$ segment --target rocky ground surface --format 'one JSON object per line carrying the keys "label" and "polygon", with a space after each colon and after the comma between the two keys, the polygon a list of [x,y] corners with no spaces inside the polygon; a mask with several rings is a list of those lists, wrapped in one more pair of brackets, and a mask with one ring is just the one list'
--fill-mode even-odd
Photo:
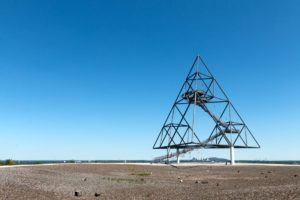
{"label": "rocky ground surface", "polygon": [[295,199],[300,199],[300,166],[255,166],[257,165],[229,166],[202,165],[194,166],[173,166],[114,164],[60,164],[58,165],[42,165],[4,168],[0,166],[0,199],[7,199],[11,200],[24,199],[54,200],[57,199],[126,199],[170,199],[174,200],[191,199]]}

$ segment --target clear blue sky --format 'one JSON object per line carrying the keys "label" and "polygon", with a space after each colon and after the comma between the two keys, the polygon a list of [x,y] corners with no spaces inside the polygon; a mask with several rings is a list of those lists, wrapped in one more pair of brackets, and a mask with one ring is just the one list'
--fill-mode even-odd
{"label": "clear blue sky", "polygon": [[[300,109],[299,105],[300,91],[300,1],[121,1],[23,1],[9,0],[0,2],[0,132],[1,136],[0,159],[10,158],[17,159],[150,159],[166,152],[152,149],[152,146],[193,60],[197,54],[201,55],[260,143],[263,148],[256,150],[237,150],[236,159],[300,159],[299,135]],[[203,151],[203,157],[210,156],[229,157],[228,150]]]}

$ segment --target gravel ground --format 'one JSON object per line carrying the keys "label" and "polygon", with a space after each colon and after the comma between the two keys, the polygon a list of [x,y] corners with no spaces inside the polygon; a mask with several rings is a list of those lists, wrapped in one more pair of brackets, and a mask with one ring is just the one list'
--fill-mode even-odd
{"label": "gravel ground", "polygon": [[[300,199],[300,166],[258,166],[254,165],[228,166],[202,165],[194,166],[170,166],[148,165],[112,164],[59,164],[57,165],[44,165],[13,167],[5,168],[0,166],[0,199],[10,199],[8,200],[27,199],[51,200],[60,199],[123,199],[170,199],[174,200],[191,199],[295,199]],[[78,196],[75,196],[75,192],[78,192]]]}

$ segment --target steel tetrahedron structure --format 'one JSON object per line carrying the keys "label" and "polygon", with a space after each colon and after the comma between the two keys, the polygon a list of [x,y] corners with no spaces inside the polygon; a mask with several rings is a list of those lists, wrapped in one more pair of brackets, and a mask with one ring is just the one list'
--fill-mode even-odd
{"label": "steel tetrahedron structure", "polygon": [[[200,56],[197,56],[187,76],[160,132],[153,147],[155,149],[167,149],[168,154],[165,158],[173,157],[169,153],[172,148],[178,150],[173,156],[199,148],[260,148],[259,144],[225,93]],[[231,79],[235,77],[227,76]]]}

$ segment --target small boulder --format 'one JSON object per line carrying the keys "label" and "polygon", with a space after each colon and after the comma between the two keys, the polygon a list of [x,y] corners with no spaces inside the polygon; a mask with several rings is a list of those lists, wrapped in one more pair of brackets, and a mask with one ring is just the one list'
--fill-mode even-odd
{"label": "small boulder", "polygon": [[180,179],[180,183],[184,182],[182,181],[184,180]]}
{"label": "small boulder", "polygon": [[97,192],[93,195],[96,197],[102,196],[101,195],[101,193],[97,193]]}
{"label": "small boulder", "polygon": [[80,191],[75,191],[74,194],[74,196],[78,197],[82,196],[82,192]]}

